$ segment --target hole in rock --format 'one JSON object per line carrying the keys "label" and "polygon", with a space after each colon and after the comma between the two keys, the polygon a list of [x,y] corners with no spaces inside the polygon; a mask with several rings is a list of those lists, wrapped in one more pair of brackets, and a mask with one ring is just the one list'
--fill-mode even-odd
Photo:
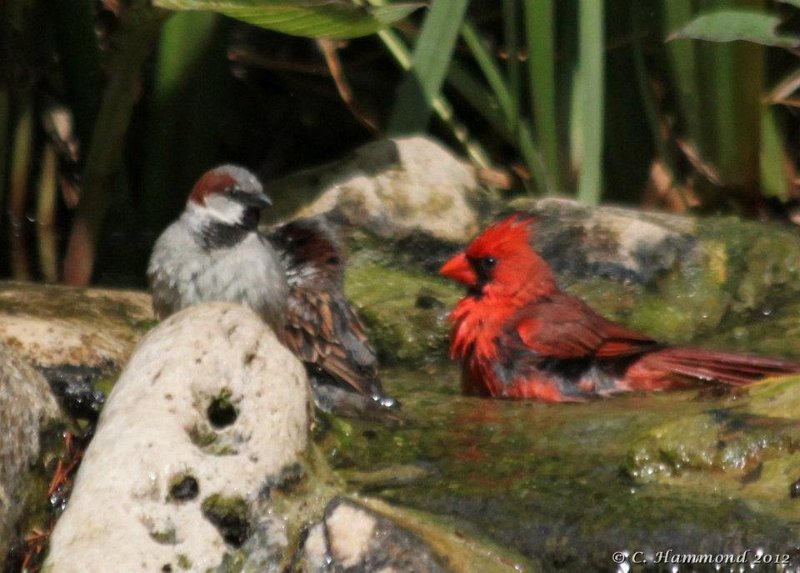
{"label": "hole in rock", "polygon": [[238,416],[238,410],[231,400],[231,394],[228,390],[224,390],[220,395],[214,398],[208,407],[207,412],[208,419],[213,427],[218,428],[224,428],[234,423]]}
{"label": "hole in rock", "polygon": [[190,475],[181,475],[175,477],[171,483],[169,491],[169,499],[177,501],[187,501],[196,498],[199,492],[199,485],[196,478]]}
{"label": "hole in rock", "polygon": [[249,536],[250,528],[248,506],[244,499],[237,497],[226,497],[219,494],[213,494],[202,501],[201,508],[203,514],[219,531],[226,543],[235,547],[241,547]]}

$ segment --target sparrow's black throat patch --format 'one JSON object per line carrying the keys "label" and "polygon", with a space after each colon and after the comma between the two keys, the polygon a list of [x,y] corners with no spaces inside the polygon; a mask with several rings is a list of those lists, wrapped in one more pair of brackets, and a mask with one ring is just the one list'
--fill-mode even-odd
{"label": "sparrow's black throat patch", "polygon": [[240,243],[247,235],[253,231],[242,225],[232,225],[215,221],[212,221],[203,227],[200,237],[202,246],[205,250],[211,250],[221,248],[230,248]]}
{"label": "sparrow's black throat patch", "polygon": [[248,234],[257,230],[257,226],[260,219],[260,208],[254,207],[248,207],[243,211],[241,223],[235,224],[231,224],[213,220],[207,223],[203,228],[201,232],[201,243],[204,249],[228,248],[236,245],[242,241]]}

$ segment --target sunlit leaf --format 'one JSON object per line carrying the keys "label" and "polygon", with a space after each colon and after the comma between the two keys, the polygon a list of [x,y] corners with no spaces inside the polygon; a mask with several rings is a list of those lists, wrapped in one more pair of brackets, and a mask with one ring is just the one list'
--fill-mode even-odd
{"label": "sunlit leaf", "polygon": [[778,16],[755,11],[737,10],[721,10],[700,15],[672,34],[669,39],[682,39],[686,38],[706,40],[716,42],[728,42],[740,40],[748,41],[768,46],[783,47],[797,47],[800,43],[800,37],[795,35],[780,33],[777,28],[782,22]]}
{"label": "sunlit leaf", "polygon": [[346,0],[152,0],[155,6],[172,10],[201,10],[218,12],[253,25],[288,34],[311,37],[350,38],[371,34],[405,17],[425,4],[418,2],[406,2],[376,6],[360,6]]}

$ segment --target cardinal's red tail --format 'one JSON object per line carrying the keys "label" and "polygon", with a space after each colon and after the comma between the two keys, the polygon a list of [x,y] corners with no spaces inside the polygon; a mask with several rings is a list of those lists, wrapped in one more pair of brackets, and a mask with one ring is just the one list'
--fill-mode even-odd
{"label": "cardinal's red tail", "polygon": [[[672,375],[674,377],[707,381],[717,381],[733,385],[741,385],[751,383],[769,377],[800,373],[800,363],[785,359],[746,354],[713,351],[695,348],[672,347],[650,353],[635,364],[628,373],[632,387],[661,386],[653,378],[654,374]],[[663,384],[669,387],[668,376],[662,376]]]}

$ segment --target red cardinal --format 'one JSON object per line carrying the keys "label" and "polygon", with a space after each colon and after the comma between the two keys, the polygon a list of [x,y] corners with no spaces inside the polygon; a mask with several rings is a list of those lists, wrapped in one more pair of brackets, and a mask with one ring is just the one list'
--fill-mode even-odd
{"label": "red cardinal", "polygon": [[514,215],[488,228],[463,251],[446,262],[439,273],[468,286],[468,292],[451,313],[452,323],[451,357],[462,362],[462,389],[465,393],[496,397],[525,398],[555,402],[580,400],[590,396],[635,390],[662,390],[683,387],[694,381],[715,381],[731,385],[746,384],[766,377],[800,372],[800,364],[784,359],[663,345],[643,334],[601,317],[580,299],[560,291],[550,267],[531,246],[532,220],[521,215]]}

